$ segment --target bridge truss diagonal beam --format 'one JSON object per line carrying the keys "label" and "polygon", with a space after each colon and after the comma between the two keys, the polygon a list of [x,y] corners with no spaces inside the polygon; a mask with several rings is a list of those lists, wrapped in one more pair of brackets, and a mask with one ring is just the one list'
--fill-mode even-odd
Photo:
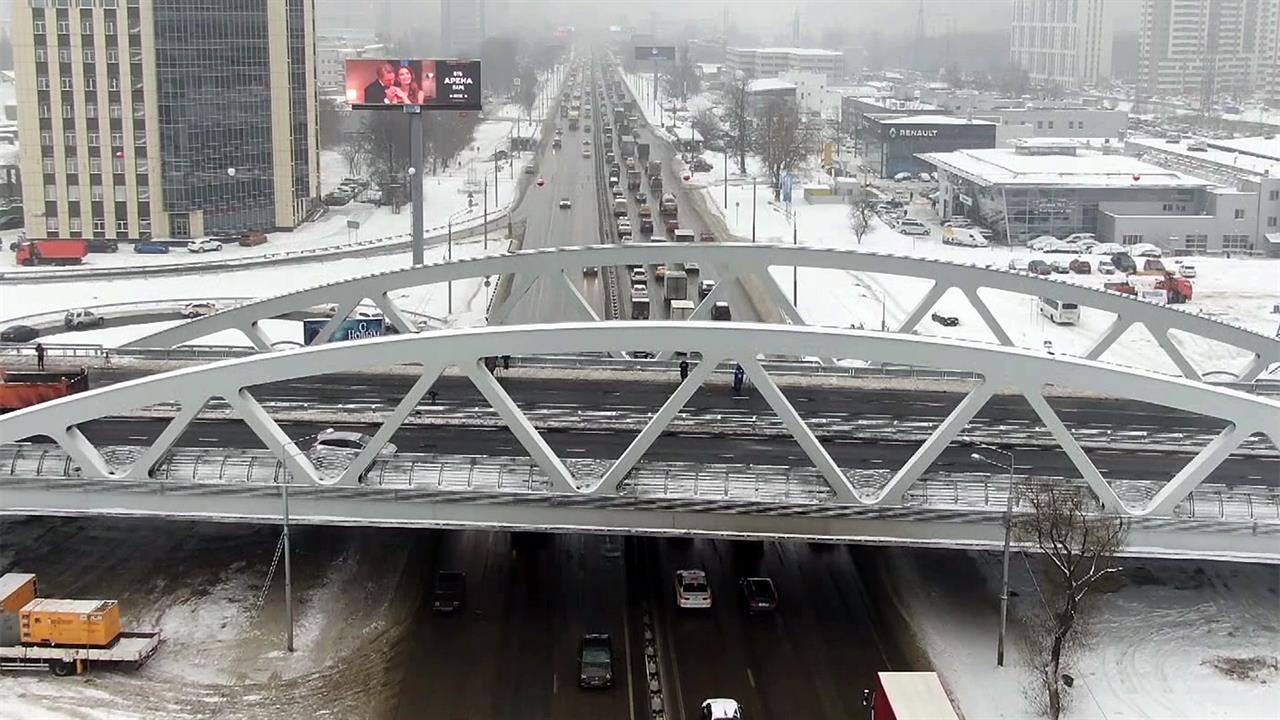
{"label": "bridge truss diagonal beam", "polygon": [[[1268,363],[1280,362],[1280,341],[1221,321],[1123,295],[1023,273],[909,257],[804,246],[735,243],[626,243],[584,247],[529,250],[419,266],[349,279],[246,304],[158,332],[129,343],[129,347],[172,347],[227,329],[248,327],[259,321],[357,297],[379,298],[391,290],[472,278],[515,275],[515,281],[507,298],[495,307],[489,324],[502,324],[512,306],[526,295],[534,282],[564,273],[579,275],[584,267],[614,267],[697,262],[740,278],[752,275],[771,280],[769,268],[777,266],[829,269],[931,280],[934,284],[898,327],[898,333],[912,332],[946,291],[956,287],[968,298],[1001,345],[1013,345],[1012,338],[978,294],[979,289],[1053,298],[1117,316],[1115,321],[1087,349],[1085,359],[1098,359],[1133,323],[1146,326],[1185,377],[1199,379],[1199,373],[1167,336],[1170,329],[1232,346],[1248,356],[1236,376],[1252,380]],[[781,311],[795,323],[797,315],[784,303]],[[693,318],[702,320],[705,312],[700,305]]]}
{"label": "bridge truss diagonal beam", "polygon": [[[598,495],[615,492],[627,466],[711,370],[710,362],[698,368],[695,380],[682,386],[645,431],[643,441],[630,447],[606,484],[578,481],[482,362],[484,358],[508,353],[526,355],[566,352],[602,352],[621,347],[677,347],[706,358],[738,358],[760,391],[834,492],[837,502],[866,505],[900,505],[905,495],[999,387],[1024,393],[1107,508],[1135,516],[1171,512],[1246,436],[1261,431],[1274,439],[1280,423],[1280,401],[1154,373],[986,344],[850,330],[746,323],[690,322],[599,322],[438,331],[245,357],[119,383],[25,409],[0,418],[0,443],[43,434],[54,438],[89,476],[119,478],[77,428],[78,424],[176,398],[182,405],[181,420],[192,416],[190,409],[212,396],[223,396],[295,478],[333,485],[343,478],[320,478],[314,465],[254,399],[248,388],[289,379],[399,365],[421,366],[424,356],[433,359],[417,383],[379,430],[378,445],[399,427],[441,366],[461,367],[550,480],[553,493]],[[859,357],[873,362],[945,365],[974,373],[983,378],[873,498],[860,497],[757,361],[763,355]],[[1234,430],[1211,442],[1193,462],[1160,490],[1157,501],[1141,508],[1122,507],[1039,392],[1044,385],[1081,389],[1226,420]],[[363,471],[367,456],[346,475],[347,480]]]}

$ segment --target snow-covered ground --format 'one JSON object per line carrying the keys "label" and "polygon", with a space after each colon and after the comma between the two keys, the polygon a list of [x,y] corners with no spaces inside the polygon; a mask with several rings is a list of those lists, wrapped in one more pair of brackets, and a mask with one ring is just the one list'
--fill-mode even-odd
{"label": "snow-covered ground", "polygon": [[[877,219],[860,244],[849,225],[847,204],[809,204],[797,193],[790,210],[775,200],[766,180],[754,186],[755,241],[790,244],[794,237],[803,245],[893,253],[1004,268],[1015,258],[1061,259],[1065,256],[1046,256],[1015,247],[968,248],[941,244],[941,232],[926,202],[915,202],[910,213],[932,223],[930,237],[903,236]],[[931,285],[930,281],[866,273],[800,268],[798,309],[808,322],[826,326],[879,328],[883,317],[890,328],[901,322]],[[1196,257],[1195,299],[1182,308],[1231,322],[1270,336],[1275,333],[1280,318],[1270,311],[1280,299],[1280,261],[1256,258]],[[1047,339],[1059,353],[1080,354],[1110,325],[1113,315],[1086,307],[1077,326],[1056,326],[1039,314],[1037,298],[996,291],[982,291],[980,295],[1016,343],[1027,348],[1042,348]],[[722,213],[731,232],[743,239],[751,239],[753,222],[753,187],[746,178],[731,175],[726,205],[724,184],[714,172],[695,175],[692,183],[702,186],[713,207]],[[926,319],[917,329],[922,334],[994,342],[994,338],[960,291],[952,290],[939,301],[938,311],[960,318],[959,326],[947,329]],[[1171,373],[1176,369],[1144,328],[1131,328],[1101,359]],[[1174,340],[1200,371],[1234,370],[1247,360],[1245,353],[1220,343],[1175,334]],[[1109,276],[1072,274],[1053,277],[1099,289]],[[771,272],[789,297],[793,283],[792,268],[776,267]]]}
{"label": "snow-covered ground", "polygon": [[[424,229],[429,236],[443,232],[452,217],[455,229],[480,222],[484,214],[486,181],[489,213],[508,207],[514,198],[521,171],[505,160],[496,167],[490,159],[495,150],[507,148],[516,122],[511,119],[482,121],[477,127],[471,143],[447,168],[422,178],[424,193]],[[269,233],[269,243],[254,247],[227,245],[218,253],[191,253],[176,247],[167,254],[140,255],[129,252],[129,246],[114,254],[92,253],[79,268],[123,267],[150,264],[196,263],[233,258],[248,258],[283,252],[336,247],[379,238],[389,239],[411,233],[412,214],[409,205],[394,213],[391,207],[378,207],[366,202],[352,202],[345,206],[333,207],[317,222],[305,224],[292,231]],[[322,151],[320,157],[322,190],[331,189],[352,173],[340,154],[334,151]],[[64,272],[70,268],[17,267],[13,253],[4,253],[0,270],[36,274],[53,270]],[[20,231],[7,231],[1,235],[5,249]],[[360,225],[358,230],[348,229],[348,221],[357,221]],[[14,316],[6,307],[4,316]],[[527,119],[524,132],[529,132]]]}
{"label": "snow-covered ground", "polygon": [[[192,278],[185,276],[160,276],[152,278],[123,278],[89,284],[69,301],[67,283],[39,283],[23,286],[21,292],[10,290],[4,292],[4,314],[10,318],[65,308],[72,304],[88,307],[119,302],[137,302],[178,298],[198,299],[198,286],[215,287],[220,297],[260,297],[274,295],[360,275],[407,267],[412,258],[406,253],[325,261],[298,265],[270,266],[217,274],[216,283],[193,285]],[[483,279],[469,279],[453,283],[453,315],[448,314],[448,289],[446,285],[432,285],[395,291],[392,296],[402,308],[417,315],[443,319],[451,326],[470,326],[484,324],[489,289],[483,288]],[[43,336],[42,341],[54,343],[97,344],[113,347],[180,322],[154,323]],[[266,321],[262,326],[273,341],[301,341],[301,322],[283,321]],[[239,331],[226,331],[199,340],[195,344],[249,346],[248,339]],[[458,260],[486,253],[482,240],[454,243],[452,256]],[[447,250],[444,245],[427,247],[425,259],[429,263],[444,260]],[[506,239],[490,239],[488,253],[504,251],[509,247]]]}
{"label": "snow-covered ground", "polygon": [[[1128,559],[1121,580],[1098,594],[1094,630],[1076,665],[1066,671],[1075,678],[1067,720],[1273,720],[1280,716],[1280,575],[1275,566]],[[889,550],[894,571],[893,596],[967,720],[1018,720],[1037,716],[1024,693],[1033,681],[1026,659],[1021,619],[1043,611],[1036,585],[1047,577],[1038,558],[1015,555],[1011,563],[1011,608],[1004,669],[995,666],[1001,556],[994,553],[971,553],[959,562],[954,551]]]}

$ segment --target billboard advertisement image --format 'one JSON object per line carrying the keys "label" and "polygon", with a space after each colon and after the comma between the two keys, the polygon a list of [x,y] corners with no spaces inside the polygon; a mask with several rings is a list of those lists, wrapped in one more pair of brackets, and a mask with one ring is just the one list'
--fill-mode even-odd
{"label": "billboard advertisement image", "polygon": [[380,109],[411,105],[432,109],[461,110],[481,110],[480,60],[448,60],[428,59],[398,60],[361,58],[346,60],[345,90],[347,103],[358,109]]}
{"label": "billboard advertisement image", "polygon": [[[385,333],[384,318],[347,318],[331,336],[329,342],[356,340],[367,338],[380,337]],[[303,321],[303,343],[309,345],[320,333],[328,322],[329,318],[312,318]]]}

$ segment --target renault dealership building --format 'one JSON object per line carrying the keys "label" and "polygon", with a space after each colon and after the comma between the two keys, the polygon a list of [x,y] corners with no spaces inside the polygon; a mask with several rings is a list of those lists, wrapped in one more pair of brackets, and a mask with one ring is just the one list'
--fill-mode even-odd
{"label": "renault dealership building", "polygon": [[897,116],[893,115],[868,115],[862,131],[861,153],[867,165],[881,177],[892,177],[904,171],[914,174],[933,171],[932,165],[917,156],[923,153],[943,153],[966,149],[995,148],[997,124],[987,121],[940,115]]}

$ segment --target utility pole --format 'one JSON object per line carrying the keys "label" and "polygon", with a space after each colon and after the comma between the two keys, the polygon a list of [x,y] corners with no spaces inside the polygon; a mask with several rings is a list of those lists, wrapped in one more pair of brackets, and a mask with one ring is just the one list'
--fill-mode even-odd
{"label": "utility pole", "polygon": [[753,175],[752,182],[752,232],[751,230],[752,243],[756,243],[756,206],[757,184],[757,179]]}
{"label": "utility pole", "polygon": [[488,238],[489,232],[487,222],[488,211],[487,176],[484,180],[483,197],[483,246],[485,250],[487,250]]}
{"label": "utility pole", "polygon": [[409,171],[410,191],[412,202],[412,264],[416,266],[424,264],[424,217],[423,178],[416,177],[423,172],[425,163],[424,132],[424,116],[419,105],[405,105],[405,112],[409,114],[409,124],[411,136],[411,160],[412,166]]}

